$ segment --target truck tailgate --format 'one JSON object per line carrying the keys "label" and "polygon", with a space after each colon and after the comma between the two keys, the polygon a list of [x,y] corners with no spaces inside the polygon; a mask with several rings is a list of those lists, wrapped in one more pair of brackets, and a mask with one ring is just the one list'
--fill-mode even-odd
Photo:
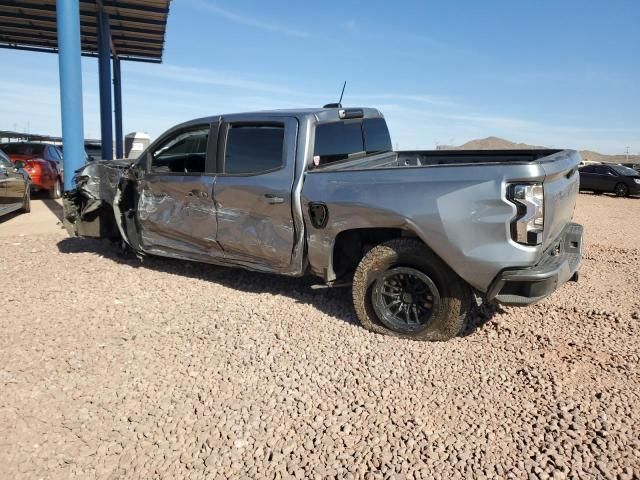
{"label": "truck tailgate", "polygon": [[580,156],[576,151],[565,150],[544,158],[541,163],[545,172],[544,187],[544,209],[545,207],[543,245],[545,249],[552,244],[572,218],[574,211],[579,185],[579,179],[578,166],[580,162]]}

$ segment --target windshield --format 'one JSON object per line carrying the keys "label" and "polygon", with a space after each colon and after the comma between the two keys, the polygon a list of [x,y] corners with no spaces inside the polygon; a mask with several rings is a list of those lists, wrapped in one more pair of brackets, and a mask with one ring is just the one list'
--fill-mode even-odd
{"label": "windshield", "polygon": [[0,144],[0,148],[8,155],[42,155],[44,148],[44,144],[17,143],[10,143],[1,145]]}
{"label": "windshield", "polygon": [[638,176],[639,172],[631,168],[623,166],[612,166],[611,168],[615,171],[620,175],[625,176]]}

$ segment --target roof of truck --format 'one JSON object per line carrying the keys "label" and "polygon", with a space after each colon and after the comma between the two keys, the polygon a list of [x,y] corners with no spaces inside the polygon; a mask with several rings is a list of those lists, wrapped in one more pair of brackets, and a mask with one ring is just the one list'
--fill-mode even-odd
{"label": "roof of truck", "polygon": [[240,120],[244,118],[272,116],[280,117],[290,117],[303,118],[313,116],[317,122],[329,122],[342,120],[339,114],[340,110],[362,110],[363,114],[362,118],[383,118],[382,112],[374,108],[362,107],[343,107],[341,108],[310,108],[288,109],[278,109],[215,115],[196,119],[189,121],[177,126],[182,127],[192,124],[202,123],[215,121],[222,117],[227,120],[234,121]]}

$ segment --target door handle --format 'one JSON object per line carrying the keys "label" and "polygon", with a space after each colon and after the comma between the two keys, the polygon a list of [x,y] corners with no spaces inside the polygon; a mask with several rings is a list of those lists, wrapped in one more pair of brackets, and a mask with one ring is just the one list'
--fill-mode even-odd
{"label": "door handle", "polygon": [[283,197],[272,194],[265,194],[264,196],[266,200],[269,204],[280,204],[284,203],[284,199]]}

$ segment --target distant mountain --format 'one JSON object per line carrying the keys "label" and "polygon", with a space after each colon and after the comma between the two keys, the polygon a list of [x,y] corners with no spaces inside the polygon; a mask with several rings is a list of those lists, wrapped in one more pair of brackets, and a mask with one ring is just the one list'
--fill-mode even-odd
{"label": "distant mountain", "polygon": [[[549,147],[528,145],[524,143],[517,143],[497,137],[492,136],[487,138],[471,140],[459,146],[443,145],[436,147],[441,150],[449,150],[453,149],[464,150],[509,150],[532,149],[544,149]],[[628,161],[626,155],[608,155],[597,152],[586,150],[582,150],[580,153],[584,161],[594,161],[606,163],[640,163],[640,155],[629,155]]]}

